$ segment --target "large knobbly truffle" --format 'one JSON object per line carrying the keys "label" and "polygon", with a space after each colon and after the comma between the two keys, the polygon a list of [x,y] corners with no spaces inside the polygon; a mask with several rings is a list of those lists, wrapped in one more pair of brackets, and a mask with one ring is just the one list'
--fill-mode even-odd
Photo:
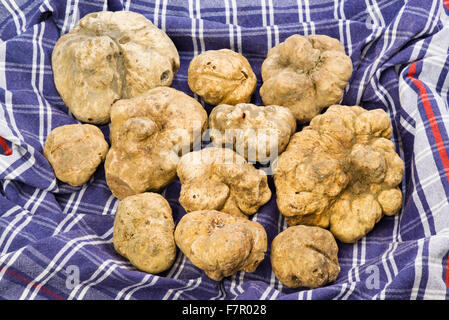
{"label": "large knobbly truffle", "polygon": [[340,271],[340,267],[338,261],[338,247],[334,238],[330,232],[319,227],[299,226],[294,226],[288,228],[276,236],[271,245],[271,263],[273,271],[277,278],[285,285],[291,288],[304,287],[315,288],[323,286],[336,279]]}
{"label": "large knobbly truffle", "polygon": [[53,169],[56,177],[60,180],[73,186],[80,186],[87,182],[100,164],[105,158],[109,147],[100,129],[95,126],[87,124],[83,125],[79,124],[67,125],[58,127],[52,130],[46,140],[43,152]]}
{"label": "large knobbly truffle", "polygon": [[155,193],[142,193],[142,194],[130,196],[121,201],[118,207],[114,221],[113,242],[114,247],[117,252],[128,259],[136,268],[149,273],[156,274],[166,270],[173,264],[176,254],[176,248],[174,238],[174,223],[171,209],[168,202],[160,195]]}
{"label": "large knobbly truffle", "polygon": [[189,153],[181,158],[177,168],[177,173],[181,183],[181,189],[179,201],[186,211],[209,210],[218,210],[235,216],[248,218],[246,216],[256,213],[260,206],[268,202],[271,197],[271,192],[268,186],[266,174],[261,170],[257,170],[242,157],[229,149],[212,147]]}
{"label": "large knobbly truffle", "polygon": [[111,105],[118,99],[133,97],[157,86],[169,86],[179,67],[179,56],[176,48],[170,38],[142,15],[134,12],[126,11],[110,12],[109,11],[91,13],[83,17],[75,28],[60,38],[54,48],[52,55],[52,63],[55,85],[63,100],[74,115],[80,121],[99,124],[108,123]]}
{"label": "large knobbly truffle", "polygon": [[398,186],[402,179],[404,163],[395,151],[393,142],[388,139],[393,135],[389,116],[381,109],[368,111],[358,106],[350,106],[333,105],[324,113],[313,118],[309,126],[292,136],[285,152],[280,155],[274,177],[278,207],[290,225],[302,224],[315,225],[330,229],[336,238],[344,242],[354,242],[370,231],[383,215],[394,215],[400,210],[402,203],[402,194]]}
{"label": "large knobbly truffle", "polygon": [[122,99],[114,104],[111,111],[111,121],[110,134],[111,148],[107,155],[105,163],[106,181],[113,194],[120,199],[130,195],[150,191],[158,191],[170,183],[176,176],[176,169],[180,156],[190,151],[194,143],[200,143],[202,133],[207,126],[207,114],[203,107],[194,99],[180,91],[167,87],[158,87],[132,99]]}
{"label": "large knobbly truffle", "polygon": [[247,59],[238,53],[228,49],[223,49],[219,50],[208,50],[193,58],[189,66],[188,73],[188,84],[191,90],[203,98],[205,102],[213,105],[222,104],[229,104],[234,105],[240,103],[249,102],[256,87],[257,79]]}
{"label": "large knobbly truffle", "polygon": [[224,277],[230,276],[241,270],[248,272],[254,272],[264,257],[267,247],[267,236],[264,227],[256,222],[232,216],[228,214],[216,211],[203,210],[191,212],[184,215],[178,224],[175,231],[175,240],[178,247],[189,259],[195,266],[205,271],[206,275],[213,280],[219,281]]}
{"label": "large knobbly truffle", "polygon": [[351,76],[353,68],[351,59],[345,53],[344,48],[338,40],[324,35],[313,35],[306,37],[297,34],[289,37],[283,42],[271,49],[261,67],[262,78],[264,82],[260,90],[261,97],[265,105],[275,104],[290,108],[299,122],[308,122],[325,107],[339,102],[343,95],[344,89]]}
{"label": "large knobbly truffle", "polygon": [[246,159],[252,162],[258,161],[263,162],[275,159],[286,147],[289,141],[290,137],[296,130],[296,121],[291,111],[287,108],[279,106],[257,106],[253,104],[242,103],[234,106],[224,104],[216,106],[212,111],[209,117],[210,136],[215,146],[220,147],[228,147],[232,148]]}

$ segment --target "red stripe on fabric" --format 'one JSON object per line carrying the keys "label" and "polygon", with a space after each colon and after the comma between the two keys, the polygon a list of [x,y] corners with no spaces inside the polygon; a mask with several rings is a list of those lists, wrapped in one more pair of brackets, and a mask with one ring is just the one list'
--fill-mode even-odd
{"label": "red stripe on fabric", "polygon": [[449,286],[449,254],[446,262],[446,271],[445,282],[448,288]]}
{"label": "red stripe on fabric", "polygon": [[12,154],[12,150],[9,147],[4,139],[0,136],[0,145],[3,149],[6,156],[7,154],[8,156]]}
{"label": "red stripe on fabric", "polygon": [[406,77],[410,78],[414,85],[418,88],[421,99],[429,122],[440,157],[448,180],[449,182],[449,157],[446,150],[435,116],[426,91],[425,87],[422,82],[415,78],[414,77],[416,70],[416,61],[410,66],[408,76]]}
{"label": "red stripe on fabric", "polygon": [[447,9],[449,9],[449,0],[444,0],[444,3]]}
{"label": "red stripe on fabric", "polygon": [[[32,286],[36,288],[54,299],[60,300],[64,300],[66,299],[62,297],[47,288],[35,283],[32,283]],[[3,272],[8,275],[24,282],[28,284],[32,281],[28,279],[22,275],[11,270],[7,268],[1,268],[0,271]]]}

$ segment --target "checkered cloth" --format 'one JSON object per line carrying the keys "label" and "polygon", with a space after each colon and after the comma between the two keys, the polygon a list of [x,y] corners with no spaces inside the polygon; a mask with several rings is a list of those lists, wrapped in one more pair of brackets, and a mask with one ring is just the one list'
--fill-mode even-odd
{"label": "checkered cloth", "polygon": [[[449,299],[449,160],[448,59],[449,41],[449,1],[394,0],[297,0],[250,0],[153,0],[67,0],[0,0],[0,158],[0,297],[7,299]],[[253,218],[266,228],[269,246],[265,259],[254,273],[240,272],[219,282],[210,280],[179,251],[171,269],[157,276],[139,271],[114,251],[112,241],[114,215],[119,203],[106,186],[103,166],[99,167],[90,181],[82,187],[73,187],[56,180],[52,168],[42,154],[44,143],[52,128],[77,122],[64,104],[54,86],[51,64],[52,49],[60,36],[73,28],[79,19],[87,13],[101,10],[130,10],[142,13],[170,36],[180,53],[181,65],[172,86],[194,97],[187,84],[187,69],[191,59],[203,50],[229,48],[241,53],[249,60],[258,78],[258,85],[252,103],[262,104],[258,91],[261,84],[260,67],[269,49],[293,34],[325,34],[339,39],[352,59],[354,71],[341,104],[360,105],[368,109],[381,108],[390,115],[394,130],[392,139],[400,156],[405,160],[405,174],[401,186],[404,197],[402,211],[396,216],[383,218],[368,235],[354,244],[338,243],[341,272],[333,284],[315,290],[286,288],[273,275],[269,257],[271,240],[288,225],[277,209],[274,196]],[[176,180],[162,192],[172,207],[175,224],[185,213],[178,201],[180,183]],[[109,133],[109,125],[100,127],[107,138]],[[209,112],[212,107],[202,103]],[[274,189],[271,176],[270,187]]]}

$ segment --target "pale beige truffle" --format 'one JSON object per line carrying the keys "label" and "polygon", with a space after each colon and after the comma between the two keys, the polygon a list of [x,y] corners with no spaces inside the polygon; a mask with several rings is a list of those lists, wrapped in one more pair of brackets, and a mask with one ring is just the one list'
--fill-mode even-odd
{"label": "pale beige truffle", "polygon": [[116,214],[114,222],[113,239],[113,244],[115,249],[118,253],[126,258],[138,269],[149,273],[156,274],[167,270],[174,262],[176,255],[176,247],[174,239],[174,223],[171,209],[168,202],[160,195],[155,193],[144,193],[136,195],[130,196],[122,200],[119,205]]}
{"label": "pale beige truffle", "polygon": [[234,106],[224,104],[216,106],[212,111],[209,117],[209,121],[210,135],[214,145],[218,147],[230,147],[251,162],[266,162],[274,159],[285,150],[291,135],[296,131],[296,121],[291,111],[287,108],[279,106],[257,106],[253,104],[240,103]]}
{"label": "pale beige truffle", "polygon": [[73,186],[80,186],[87,182],[105,158],[108,151],[108,145],[101,130],[95,126],[87,124],[75,124],[71,125],[66,125],[58,127],[52,130],[46,140],[43,152],[53,169],[56,177],[60,180]]}
{"label": "pale beige truffle", "polygon": [[113,194],[120,199],[130,195],[150,191],[158,191],[170,183],[176,176],[176,170],[179,159],[183,154],[189,152],[194,145],[200,143],[202,132],[207,128],[207,113],[199,102],[180,91],[167,87],[158,87],[132,99],[123,99],[114,104],[111,111],[111,121],[110,134],[111,148],[107,155],[105,163],[106,181]]}
{"label": "pale beige truffle", "polygon": [[110,11],[91,13],[83,17],[75,28],[60,38],[55,45],[52,55],[52,64],[55,85],[62,99],[76,118],[84,122],[103,124],[109,122],[110,108],[117,99],[134,97],[152,88],[159,86],[170,86],[180,64],[177,50],[170,38],[142,15],[134,12],[126,11],[111,12]]}
{"label": "pale beige truffle", "polygon": [[344,242],[355,242],[369,232],[384,214],[393,215],[400,211],[402,203],[402,194],[398,186],[401,182],[405,164],[395,151],[393,142],[388,139],[393,135],[389,116],[381,109],[368,111],[358,106],[350,106],[333,105],[326,112],[313,118],[309,126],[292,136],[285,152],[279,157],[274,178],[279,209],[290,225],[305,224],[329,228],[336,238]]}
{"label": "pale beige truffle", "polygon": [[290,108],[298,121],[302,123],[309,121],[325,107],[337,103],[342,99],[345,87],[351,77],[353,68],[351,59],[345,53],[344,48],[338,40],[324,35],[313,35],[306,37],[297,34],[289,37],[283,42],[269,50],[267,57],[262,64],[261,71],[263,83],[260,89],[261,98],[266,105],[274,104]]}
{"label": "pale beige truffle", "polygon": [[290,288],[304,287],[315,288],[321,287],[336,280],[340,271],[338,259],[338,246],[332,234],[328,231],[319,227],[301,226],[294,226],[288,228],[276,236],[273,241],[271,247],[271,263],[274,274],[284,285]]}
{"label": "pale beige truffle", "polygon": [[266,174],[261,170],[256,169],[243,158],[230,149],[212,147],[189,153],[181,158],[177,168],[177,173],[181,183],[181,190],[179,199],[180,203],[187,212],[201,210],[218,210],[239,217],[245,218],[254,213],[271,198],[271,192],[268,186]]}
{"label": "pale beige truffle", "polygon": [[249,102],[256,87],[257,81],[256,77],[247,59],[240,54],[228,49],[223,49],[219,50],[208,50],[193,58],[188,69],[188,84],[191,90],[203,98],[205,102],[213,105],[222,104],[229,104],[234,105],[240,103]]}
{"label": "pale beige truffle", "polygon": [[233,275],[237,272],[243,270],[247,272],[254,272],[260,263],[264,258],[267,247],[267,236],[264,227],[256,222],[232,216],[228,214],[212,210],[203,210],[188,213],[182,217],[175,230],[175,240],[178,247],[189,259],[195,266],[205,271],[206,275],[213,280],[220,281],[225,277]]}

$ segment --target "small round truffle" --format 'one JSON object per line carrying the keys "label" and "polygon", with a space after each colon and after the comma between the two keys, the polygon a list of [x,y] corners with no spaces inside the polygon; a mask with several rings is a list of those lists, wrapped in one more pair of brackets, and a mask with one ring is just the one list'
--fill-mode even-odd
{"label": "small round truffle", "polygon": [[203,98],[205,102],[213,105],[222,104],[229,104],[234,105],[240,103],[249,102],[256,87],[257,79],[247,59],[240,54],[228,49],[223,49],[219,50],[208,50],[193,58],[189,66],[188,73],[188,84],[191,90]]}
{"label": "small round truffle", "polygon": [[268,186],[266,174],[261,170],[256,169],[243,158],[231,149],[212,147],[189,153],[183,156],[179,162],[177,169],[177,173],[181,183],[181,190],[179,200],[181,204],[187,212],[201,210],[218,210],[236,216],[246,218],[250,215],[256,213],[260,206],[268,202],[271,197],[271,192]]}
{"label": "small round truffle", "polygon": [[126,11],[113,12],[105,11],[92,13],[83,17],[75,28],[60,38],[57,42],[52,53],[52,64],[55,85],[62,99],[76,118],[81,121],[90,123],[103,124],[109,122],[110,110],[113,103],[122,98],[132,98],[156,86],[170,86],[180,64],[177,50],[170,38],[142,15],[134,12]]}
{"label": "small round truffle", "polygon": [[324,35],[313,35],[306,37],[297,34],[289,37],[284,41],[271,49],[263,63],[261,69],[263,84],[260,89],[261,98],[266,105],[274,104],[290,108],[298,121],[302,123],[308,122],[324,108],[340,101],[343,96],[344,89],[350,79],[353,69],[351,60],[345,53],[344,48],[338,40]]}
{"label": "small round truffle", "polygon": [[155,193],[143,193],[136,195],[130,196],[122,200],[119,205],[116,214],[114,222],[113,243],[115,250],[121,255],[128,259],[138,269],[149,273],[156,274],[167,270],[174,262],[176,255],[176,247],[174,239],[174,223],[171,209],[168,202],[160,195]]}
{"label": "small round truffle", "polygon": [[271,247],[271,263],[274,274],[283,284],[290,288],[305,287],[314,288],[321,287],[331,282],[335,281],[340,271],[340,267],[338,261],[338,246],[332,234],[328,231],[319,227],[301,226],[294,226],[288,228],[276,236],[273,241]]}
{"label": "small round truffle", "polygon": [[207,125],[207,114],[201,104],[191,97],[178,90],[167,87],[158,87],[132,99],[122,99],[114,104],[111,111],[111,121],[110,132],[111,148],[106,158],[105,165],[106,181],[113,194],[118,198],[122,199],[127,196],[148,191],[159,191],[176,178],[176,169],[180,156],[190,151],[193,146],[201,142],[201,136]]}
{"label": "small round truffle", "polygon": [[386,112],[380,109],[368,111],[358,106],[349,106],[333,105],[324,113],[313,118],[309,125],[299,132],[293,135],[287,148],[279,157],[274,177],[279,210],[285,216],[289,225],[305,224],[329,228],[335,237],[343,242],[355,242],[370,231],[383,215],[392,215],[398,213],[402,204],[402,195],[398,186],[402,180],[404,163],[395,150],[394,144],[391,140],[392,130],[390,119]]}
{"label": "small round truffle", "polygon": [[178,247],[189,259],[195,266],[205,271],[206,275],[213,280],[220,281],[225,277],[230,276],[241,270],[248,272],[254,272],[264,257],[267,247],[267,236],[264,228],[259,223],[236,217],[217,211],[209,210],[191,212],[184,215],[178,224],[175,231],[175,240]]}
{"label": "small round truffle", "polygon": [[241,103],[234,106],[224,104],[216,106],[212,111],[209,117],[209,121],[210,135],[214,145],[218,147],[228,147],[235,150],[247,160],[251,162],[266,162],[275,159],[279,154],[283,152],[296,128],[296,121],[291,111],[287,108],[279,106],[257,106],[252,104]]}
{"label": "small round truffle", "polygon": [[46,140],[43,152],[53,169],[56,177],[60,180],[73,186],[80,186],[87,182],[100,164],[105,158],[108,151],[108,144],[105,140],[103,134],[100,129],[95,126],[87,124],[74,124],[72,125],[66,125],[58,127],[52,130]]}

